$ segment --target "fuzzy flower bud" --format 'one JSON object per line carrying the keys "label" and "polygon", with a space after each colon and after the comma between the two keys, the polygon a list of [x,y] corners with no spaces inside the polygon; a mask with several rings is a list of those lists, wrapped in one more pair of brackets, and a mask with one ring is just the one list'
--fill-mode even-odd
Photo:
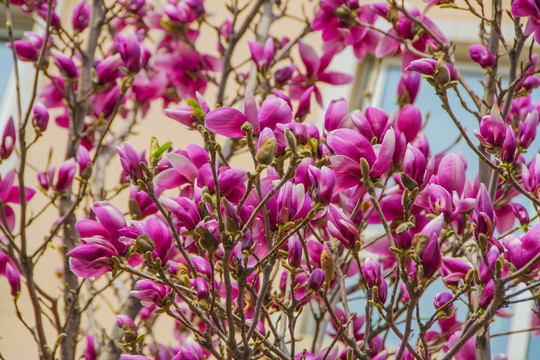
{"label": "fuzzy flower bud", "polygon": [[320,261],[321,263],[321,267],[325,274],[325,282],[328,282],[327,283],[331,281],[335,278],[335,266],[332,254],[326,249],[323,249],[321,253]]}

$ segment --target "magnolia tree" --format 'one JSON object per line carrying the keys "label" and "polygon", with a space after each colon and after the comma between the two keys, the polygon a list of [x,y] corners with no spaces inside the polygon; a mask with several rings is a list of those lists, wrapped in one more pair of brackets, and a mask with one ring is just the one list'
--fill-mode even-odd
{"label": "magnolia tree", "polygon": [[[538,86],[535,49],[540,41],[540,3],[527,0],[515,0],[507,9],[497,0],[490,3],[429,0],[423,9],[396,0],[363,4],[353,0],[323,0],[318,4],[272,0],[213,2],[226,10],[219,21],[203,0],[168,0],[164,5],[145,0],[79,1],[70,20],[60,20],[53,0],[4,0],[17,92],[13,115],[1,131],[0,156],[4,161],[0,183],[0,274],[10,282],[14,310],[37,347],[40,359],[293,359],[502,359],[505,355],[491,354],[490,325],[515,302],[527,300],[539,304],[540,226],[534,223],[540,207],[540,155],[529,148],[537,133],[539,104],[531,100],[531,91]],[[391,114],[372,106],[350,111],[345,99],[330,99],[322,126],[315,125],[312,112],[323,105],[322,84],[342,85],[355,81],[353,76],[328,69],[334,56],[350,46],[360,62],[367,56],[401,58],[402,78],[396,86],[398,110]],[[470,57],[485,75],[482,93],[474,92],[455,63],[455,47],[429,17],[434,10],[464,13],[479,24],[479,41],[469,49]],[[467,158],[453,151],[435,155],[422,129],[423,115],[414,103],[422,81],[433,91],[474,156]],[[183,125],[201,145],[159,142],[154,137],[150,149],[135,148],[126,141],[152,106]],[[27,159],[55,125],[65,128],[65,138],[58,145],[65,161],[29,170]],[[59,291],[50,292],[35,277],[41,258],[61,248]],[[38,20],[37,31],[14,41],[11,14],[15,6]],[[102,293],[114,297],[115,327],[95,316]],[[19,65],[27,61],[36,68],[32,94],[21,93]],[[466,132],[448,99],[457,96],[468,117],[477,120],[476,130]],[[283,21],[297,21],[297,32],[281,38],[269,32]],[[105,170],[121,165],[123,170],[118,187],[106,188]],[[45,210],[57,209],[48,226],[32,229]],[[200,34],[213,33],[218,42],[202,52]],[[467,162],[479,162],[479,173],[466,177]],[[33,312],[19,311],[20,297],[27,298]],[[129,192],[129,201],[108,201],[122,192]],[[240,155],[246,159],[241,167],[231,167],[231,160]],[[303,38],[323,38],[322,50]],[[503,26],[513,29],[513,37],[504,37]],[[250,54],[248,58],[239,51],[245,41]],[[535,309],[530,311],[533,326],[539,323]],[[300,322],[309,323],[310,331],[300,332]],[[46,204],[36,211],[32,203]]]}

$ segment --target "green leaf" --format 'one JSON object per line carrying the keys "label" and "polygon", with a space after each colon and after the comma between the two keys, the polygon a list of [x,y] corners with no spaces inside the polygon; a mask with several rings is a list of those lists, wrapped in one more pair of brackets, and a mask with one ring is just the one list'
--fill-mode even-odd
{"label": "green leaf", "polygon": [[194,99],[190,99],[192,98],[186,100],[186,102],[190,105],[194,112],[195,112],[200,115],[204,116],[204,112],[202,108],[198,102]]}
{"label": "green leaf", "polygon": [[172,143],[173,142],[167,142],[162,145],[154,152],[153,157],[153,161],[155,162],[159,159],[161,155],[171,147]]}

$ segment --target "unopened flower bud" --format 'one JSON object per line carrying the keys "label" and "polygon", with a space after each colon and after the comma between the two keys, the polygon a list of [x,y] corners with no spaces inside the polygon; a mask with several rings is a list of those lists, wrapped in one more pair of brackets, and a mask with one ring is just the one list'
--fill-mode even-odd
{"label": "unopened flower bud", "polygon": [[156,246],[154,242],[150,238],[147,234],[140,234],[135,241],[135,252],[139,254],[146,254],[147,252],[151,252],[155,250]]}
{"label": "unopened flower bud", "polygon": [[419,233],[414,235],[414,247],[415,255],[422,259],[423,254],[431,238],[427,235],[422,233]]}
{"label": "unopened flower bud", "polygon": [[322,269],[316,268],[311,275],[308,282],[308,287],[312,290],[316,292],[317,291],[321,288],[324,282],[326,277],[325,273]]}
{"label": "unopened flower bud", "polygon": [[256,159],[259,163],[267,165],[273,164],[272,163],[276,154],[276,139],[272,136],[268,136],[270,137],[265,138],[256,154]]}
{"label": "unopened flower bud", "polygon": [[207,251],[212,253],[216,251],[218,246],[219,246],[219,243],[217,239],[207,228],[203,226],[199,226],[196,230],[196,231],[200,238],[199,243],[203,249],[207,250]]}
{"label": "unopened flower bud", "polygon": [[289,256],[288,261],[290,266],[296,268],[300,267],[301,266],[302,258],[302,253],[303,251],[301,241],[296,237],[292,237],[289,241]]}
{"label": "unopened flower bud", "polygon": [[184,264],[180,263],[178,263],[177,268],[177,272],[176,274],[181,284],[185,285],[183,286],[188,286],[189,284],[189,271],[188,267]]}
{"label": "unopened flower bud", "polygon": [[287,144],[291,151],[295,152],[297,147],[297,142],[295,137],[291,130],[288,128],[286,128],[284,132]]}
{"label": "unopened flower bud", "polygon": [[44,132],[47,128],[47,127],[49,120],[49,114],[47,108],[41,103],[36,103],[34,106],[33,110],[34,116],[33,114],[32,122],[34,127],[39,129],[39,131]]}
{"label": "unopened flower bud", "polygon": [[209,286],[207,281],[204,279],[199,277],[194,280],[194,287],[197,293],[197,296],[199,300],[208,300],[210,296]]}
{"label": "unopened flower bud", "polygon": [[321,263],[321,267],[325,274],[325,282],[328,282],[327,283],[331,281],[335,278],[335,266],[332,254],[326,249],[323,249],[321,253],[320,261]]}
{"label": "unopened flower bud", "polygon": [[412,246],[413,242],[413,237],[409,230],[404,231],[404,232],[397,234],[397,235],[395,240],[397,248],[406,250],[408,249]]}
{"label": "unopened flower bud", "polygon": [[434,74],[434,78],[437,83],[441,85],[447,84],[451,79],[450,71],[449,71],[448,67],[444,61],[444,54],[441,54],[441,55],[436,65],[436,70]]}

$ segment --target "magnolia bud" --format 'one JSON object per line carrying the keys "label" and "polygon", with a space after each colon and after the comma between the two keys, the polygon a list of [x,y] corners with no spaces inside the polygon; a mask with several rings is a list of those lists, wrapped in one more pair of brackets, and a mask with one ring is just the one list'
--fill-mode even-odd
{"label": "magnolia bud", "polygon": [[423,254],[431,238],[427,235],[422,233],[419,233],[414,235],[414,247],[415,255],[422,259]]}
{"label": "magnolia bud", "polygon": [[308,286],[310,289],[314,291],[318,291],[322,286],[324,282],[326,277],[325,273],[322,269],[316,268],[311,275],[308,282]]}
{"label": "magnolia bud", "polygon": [[199,242],[200,246],[209,252],[213,252],[212,253],[216,251],[218,246],[219,246],[219,243],[217,239],[206,227],[202,226],[199,227],[195,229],[200,238]]}
{"label": "magnolia bud", "polygon": [[332,254],[326,249],[323,249],[321,253],[320,261],[321,263],[321,267],[325,274],[325,282],[328,282],[327,283],[331,281],[335,278],[335,266]]}
{"label": "magnolia bud", "polygon": [[273,136],[269,136],[263,140],[261,145],[259,149],[256,154],[256,159],[259,163],[267,165],[273,164],[272,163],[276,154],[276,141]]}
{"label": "magnolia bud", "polygon": [[437,84],[442,85],[447,84],[451,79],[450,71],[449,70],[443,59],[444,59],[444,54],[441,54],[441,55],[436,65],[436,70],[434,74],[434,78]]}
{"label": "magnolia bud", "polygon": [[302,253],[303,251],[301,242],[298,238],[294,237],[290,239],[289,244],[289,256],[288,261],[290,266],[296,268],[300,266],[301,266],[302,258]]}
{"label": "magnolia bud", "polygon": [[187,266],[181,263],[178,263],[177,268],[177,272],[176,274],[181,284],[183,284],[185,286],[189,286],[189,270]]}
{"label": "magnolia bud", "polygon": [[288,128],[286,128],[284,133],[285,135],[287,144],[291,151],[295,152],[297,147],[297,142],[295,137],[291,130]]}
{"label": "magnolia bud", "polygon": [[147,234],[142,234],[137,237],[137,238],[135,242],[135,252],[139,254],[146,254],[147,252],[151,252],[155,250],[156,247],[154,242],[149,237]]}

